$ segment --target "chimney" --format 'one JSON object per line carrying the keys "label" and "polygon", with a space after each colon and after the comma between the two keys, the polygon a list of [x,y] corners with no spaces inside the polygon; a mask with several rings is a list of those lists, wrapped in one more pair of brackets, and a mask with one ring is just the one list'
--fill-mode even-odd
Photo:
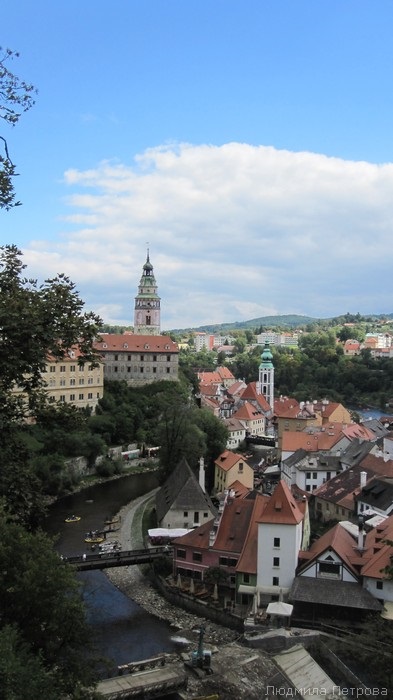
{"label": "chimney", "polygon": [[364,488],[367,482],[367,472],[363,471],[361,471],[360,474],[360,487],[363,488]]}
{"label": "chimney", "polygon": [[363,523],[359,523],[358,532],[358,544],[357,548],[360,552],[364,550],[364,543],[365,533],[363,527]]}
{"label": "chimney", "polygon": [[205,475],[204,462],[204,458],[200,456],[199,465],[199,484],[204,493],[206,491],[205,484]]}

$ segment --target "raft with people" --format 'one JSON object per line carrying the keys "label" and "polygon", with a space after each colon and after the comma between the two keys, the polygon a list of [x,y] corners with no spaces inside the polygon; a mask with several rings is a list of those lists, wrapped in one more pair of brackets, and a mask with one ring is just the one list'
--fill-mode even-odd
{"label": "raft with people", "polygon": [[81,520],[81,518],[80,516],[72,515],[65,518],[65,522],[68,523],[77,522]]}

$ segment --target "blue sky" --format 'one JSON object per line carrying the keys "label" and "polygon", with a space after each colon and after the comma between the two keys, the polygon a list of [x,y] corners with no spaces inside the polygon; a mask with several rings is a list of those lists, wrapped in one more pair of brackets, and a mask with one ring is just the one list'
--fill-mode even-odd
{"label": "blue sky", "polygon": [[94,0],[2,0],[1,45],[21,52],[9,68],[39,89],[35,105],[13,129],[0,124],[0,134],[7,139],[11,157],[18,167],[17,194],[24,206],[0,214],[0,242],[16,244],[23,252],[28,274],[42,280],[64,271],[75,283],[88,309],[98,312],[107,323],[131,324],[133,320],[133,305],[148,243],[161,298],[163,329],[245,320],[264,315],[294,313],[325,317],[347,312],[391,313],[393,200],[393,3],[389,0],[158,0]]}

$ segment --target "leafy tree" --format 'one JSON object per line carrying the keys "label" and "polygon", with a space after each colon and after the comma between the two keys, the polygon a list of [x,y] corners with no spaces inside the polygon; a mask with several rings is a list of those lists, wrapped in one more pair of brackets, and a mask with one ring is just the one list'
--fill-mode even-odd
{"label": "leafy tree", "polygon": [[[9,62],[18,57],[18,53],[8,48],[4,49],[0,46],[0,117],[8,126],[14,126],[19,120],[22,114],[30,109],[34,104],[34,98],[33,96],[36,92],[34,86],[19,79],[8,67]],[[11,159],[6,138],[0,135],[0,139],[3,147],[0,153],[0,208],[10,209],[11,207],[20,205],[20,201],[15,201],[15,194],[13,182],[14,177],[17,175],[15,166]]]}
{"label": "leafy tree", "polygon": [[[39,502],[42,495],[41,484],[32,471],[27,447],[21,438],[26,412],[40,414],[45,411],[44,374],[48,353],[60,360],[78,343],[81,353],[80,362],[96,363],[97,356],[93,349],[93,342],[99,331],[101,320],[94,313],[82,311],[84,305],[70,280],[62,274],[39,285],[36,281],[22,277],[25,266],[21,259],[21,252],[14,245],[0,247],[0,360],[1,371],[0,382],[0,495],[5,497],[8,510],[23,523],[35,526],[42,514],[43,504]],[[75,423],[76,413],[63,409],[63,420]],[[51,412],[46,409],[46,418],[51,419]],[[23,391],[19,394],[14,392],[18,387]],[[78,414],[79,424],[82,417]]]}
{"label": "leafy tree", "polygon": [[9,521],[3,509],[0,513],[0,528],[2,535],[0,542],[0,596],[2,603],[0,644],[7,655],[7,664],[2,656],[1,672],[8,686],[15,684],[15,695],[10,692],[5,698],[17,697],[18,679],[11,676],[10,667],[18,668],[24,659],[26,663],[26,674],[30,670],[36,684],[44,688],[49,678],[56,693],[47,697],[89,697],[93,681],[93,660],[85,654],[90,645],[90,632],[88,627],[77,581],[71,568],[63,563],[54,550],[52,540],[41,532],[29,533],[20,525]]}

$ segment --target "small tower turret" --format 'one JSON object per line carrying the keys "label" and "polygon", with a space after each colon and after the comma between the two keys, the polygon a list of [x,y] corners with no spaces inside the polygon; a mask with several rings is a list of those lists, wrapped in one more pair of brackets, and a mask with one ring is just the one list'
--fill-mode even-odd
{"label": "small tower turret", "polygon": [[134,322],[134,334],[143,335],[160,335],[160,298],[157,293],[157,287],[152,265],[150,261],[148,248],[146,261],[143,267],[143,270],[138,289],[138,293],[135,299]]}

